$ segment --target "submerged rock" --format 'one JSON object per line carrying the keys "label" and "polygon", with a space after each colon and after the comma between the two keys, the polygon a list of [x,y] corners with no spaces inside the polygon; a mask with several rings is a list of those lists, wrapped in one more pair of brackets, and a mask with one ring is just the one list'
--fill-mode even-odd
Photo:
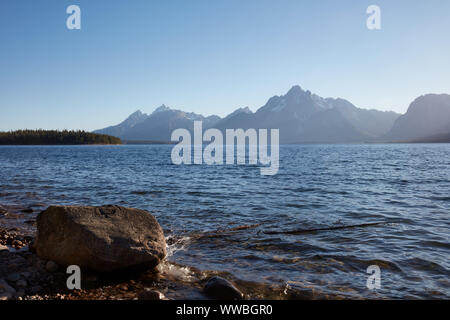
{"label": "submerged rock", "polygon": [[243,299],[243,293],[238,289],[229,281],[223,278],[217,276],[209,279],[206,284],[204,288],[204,293],[209,296],[216,299],[221,300],[239,300]]}
{"label": "submerged rock", "polygon": [[60,265],[78,265],[81,269],[85,268],[96,271],[105,272],[119,271],[131,268],[155,268],[166,255],[166,244],[162,228],[151,214],[143,210],[126,208],[118,206],[91,207],[85,206],[53,206],[40,213],[37,219],[37,237],[35,243],[36,252],[43,259],[51,260]]}

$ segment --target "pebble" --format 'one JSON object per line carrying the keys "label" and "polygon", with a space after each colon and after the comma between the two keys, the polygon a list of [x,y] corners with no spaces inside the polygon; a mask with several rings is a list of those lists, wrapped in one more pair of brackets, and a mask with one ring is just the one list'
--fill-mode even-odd
{"label": "pebble", "polygon": [[12,246],[16,247],[20,247],[19,248],[23,246],[23,243],[19,240],[13,240],[12,245]]}
{"label": "pebble", "polygon": [[146,289],[138,294],[138,299],[141,300],[165,300],[166,298],[163,293],[162,293],[158,291],[149,289],[150,288],[144,288]]}
{"label": "pebble", "polygon": [[128,286],[125,284],[120,286],[119,285],[119,289],[126,291],[128,290]]}

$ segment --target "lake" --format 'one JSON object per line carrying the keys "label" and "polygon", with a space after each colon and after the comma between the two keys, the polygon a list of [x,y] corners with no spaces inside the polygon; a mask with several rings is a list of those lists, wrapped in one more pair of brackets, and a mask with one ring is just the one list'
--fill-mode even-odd
{"label": "lake", "polygon": [[[274,286],[290,291],[348,298],[450,298],[450,144],[378,144],[372,145],[288,145],[280,147],[280,169],[276,176],[261,176],[259,166],[241,165],[172,165],[170,154],[173,146],[160,145],[85,146],[0,146],[0,204],[8,206],[32,207],[37,211],[54,204],[104,205],[114,204],[145,209],[155,215],[165,231],[170,247],[168,260],[196,269],[218,271],[255,285]],[[367,288],[367,267],[378,265],[381,271],[381,288],[373,291]]]}

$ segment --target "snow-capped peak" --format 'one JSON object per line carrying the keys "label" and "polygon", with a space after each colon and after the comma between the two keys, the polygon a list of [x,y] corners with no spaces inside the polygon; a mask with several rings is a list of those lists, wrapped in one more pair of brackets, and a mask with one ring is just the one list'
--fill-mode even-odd
{"label": "snow-capped peak", "polygon": [[171,110],[171,109],[164,104],[154,110],[152,114],[153,114],[166,111]]}

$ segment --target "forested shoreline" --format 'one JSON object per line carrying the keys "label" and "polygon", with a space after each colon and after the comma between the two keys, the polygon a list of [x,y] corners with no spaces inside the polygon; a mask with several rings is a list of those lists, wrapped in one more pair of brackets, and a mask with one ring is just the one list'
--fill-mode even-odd
{"label": "forested shoreline", "polygon": [[0,132],[0,145],[79,145],[102,144],[122,144],[122,142],[119,138],[102,134],[98,134],[77,130],[79,131],[73,131],[65,130],[61,131],[57,130],[16,130],[18,131]]}

